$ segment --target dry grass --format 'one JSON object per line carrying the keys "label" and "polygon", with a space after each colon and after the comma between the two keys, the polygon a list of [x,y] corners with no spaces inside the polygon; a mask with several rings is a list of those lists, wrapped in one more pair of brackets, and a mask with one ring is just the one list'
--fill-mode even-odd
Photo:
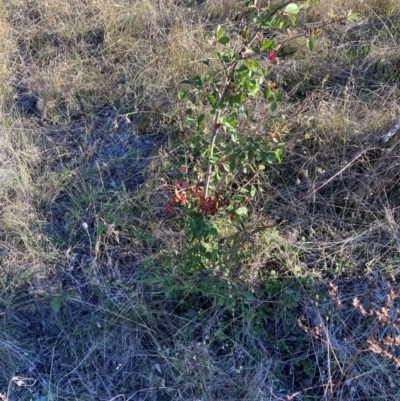
{"label": "dry grass", "polygon": [[[399,3],[395,0],[339,0],[325,1],[299,19],[309,24],[351,8],[360,14],[358,22],[330,27],[316,41],[316,50],[311,54],[300,41],[283,47],[272,76],[285,90],[282,108],[289,117],[288,150],[282,165],[271,168],[259,181],[264,190],[254,203],[254,221],[270,220],[275,230],[245,241],[244,252],[250,254],[237,274],[245,282],[222,284],[211,276],[202,278],[210,287],[200,291],[195,277],[180,277],[184,260],[185,230],[182,221],[165,213],[167,195],[161,186],[176,174],[173,161],[182,155],[175,134],[178,82],[202,70],[201,59],[213,57],[207,37],[218,23],[224,24],[233,14],[235,2],[166,0],[110,1],[9,0],[0,11],[0,317],[0,397],[5,400],[265,400],[395,400],[399,399],[398,350],[399,199],[398,144],[396,136],[384,145],[367,140],[386,133],[400,115]],[[219,297],[229,299],[230,293],[235,304],[217,306]]]}

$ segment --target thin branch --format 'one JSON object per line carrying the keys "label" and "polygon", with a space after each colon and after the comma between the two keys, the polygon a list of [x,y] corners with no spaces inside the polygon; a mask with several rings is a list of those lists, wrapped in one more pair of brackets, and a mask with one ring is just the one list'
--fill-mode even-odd
{"label": "thin branch", "polygon": [[395,125],[385,134],[374,138],[374,141],[378,143],[385,143],[391,139],[397,132],[400,128],[400,119],[398,119],[395,123]]}
{"label": "thin branch", "polygon": [[[214,125],[211,138],[210,149],[210,156],[208,161],[206,174],[205,179],[205,183],[203,195],[206,199],[208,195],[209,186],[211,179],[212,166],[211,159],[213,155],[215,144],[216,139],[218,131],[217,125],[221,114],[221,110],[217,110],[214,121]],[[223,103],[224,99],[229,87],[231,79],[233,79],[238,63],[236,60],[231,67],[231,71],[229,75],[227,75],[227,71],[225,71],[225,80],[223,92],[221,93],[220,98],[218,103],[219,105]]]}
{"label": "thin branch", "polygon": [[347,169],[368,150],[370,149],[368,148],[367,148],[358,153],[354,158],[341,169],[330,178],[310,193],[305,195],[302,199],[306,199],[312,196],[317,192],[324,187],[335,178],[342,173]]}
{"label": "thin branch", "polygon": [[288,5],[294,1],[290,0],[288,1],[287,1],[278,6],[270,15],[271,17],[273,16],[279,11],[284,8]]}

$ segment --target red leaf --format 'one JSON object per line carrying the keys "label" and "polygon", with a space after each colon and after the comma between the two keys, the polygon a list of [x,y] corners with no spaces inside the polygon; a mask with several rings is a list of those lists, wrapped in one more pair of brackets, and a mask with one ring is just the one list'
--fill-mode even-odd
{"label": "red leaf", "polygon": [[186,195],[186,193],[182,193],[181,195],[180,204],[183,206],[185,206],[187,202]]}
{"label": "red leaf", "polygon": [[175,193],[173,197],[174,201],[178,202],[181,201],[182,197],[182,195],[177,191],[179,190],[175,189]]}
{"label": "red leaf", "polygon": [[191,195],[199,195],[201,193],[201,189],[198,187],[197,186],[190,188],[189,191]]}
{"label": "red leaf", "polygon": [[222,123],[219,123],[215,124],[215,129],[218,130],[222,127]]}
{"label": "red leaf", "polygon": [[157,221],[158,220],[154,217],[153,216],[150,220],[151,223],[156,223]]}
{"label": "red leaf", "polygon": [[181,138],[182,140],[186,140],[187,139],[187,135],[183,130],[181,133]]}
{"label": "red leaf", "polygon": [[166,206],[166,211],[170,212],[168,213],[173,213],[174,211],[174,206],[172,202],[173,201],[169,201]]}
{"label": "red leaf", "polygon": [[272,51],[269,51],[268,55],[268,59],[272,62],[275,62],[276,60],[276,54],[274,50],[270,50]]}

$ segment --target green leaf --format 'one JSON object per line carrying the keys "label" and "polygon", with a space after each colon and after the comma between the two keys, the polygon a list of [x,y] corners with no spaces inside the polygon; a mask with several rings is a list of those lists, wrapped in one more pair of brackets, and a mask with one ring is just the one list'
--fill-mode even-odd
{"label": "green leaf", "polygon": [[200,114],[197,119],[198,126],[199,125],[200,125],[204,122],[205,118],[205,114]]}
{"label": "green leaf", "polygon": [[101,219],[99,219],[97,224],[97,228],[96,237],[98,240],[103,234],[106,230],[106,226],[103,220]]}
{"label": "green leaf", "polygon": [[230,116],[227,120],[228,123],[230,127],[234,127],[236,125],[237,121],[235,118],[236,117]]}
{"label": "green leaf", "polygon": [[264,99],[267,100],[271,100],[271,97],[272,93],[271,88],[267,85],[264,90]]}
{"label": "green leaf", "polygon": [[258,67],[259,67],[259,62],[257,60],[253,60],[249,62],[249,61],[246,60],[248,63],[249,68],[253,70]]}
{"label": "green leaf", "polygon": [[228,42],[229,44],[230,38],[226,36],[224,36],[218,39],[218,43],[219,43],[225,46]]}
{"label": "green leaf", "polygon": [[231,139],[233,143],[237,143],[238,139],[237,133],[236,131],[232,131],[231,134]]}
{"label": "green leaf", "polygon": [[248,209],[244,206],[239,207],[236,211],[236,214],[240,216],[244,216],[248,215]]}
{"label": "green leaf", "polygon": [[248,151],[248,158],[251,163],[253,162],[254,156],[254,149],[252,148],[251,147]]}
{"label": "green leaf", "polygon": [[57,297],[55,297],[52,302],[51,305],[55,313],[58,313],[60,310],[62,305],[63,299],[62,295]]}
{"label": "green leaf", "polygon": [[184,100],[186,98],[187,94],[187,92],[178,92],[177,96],[179,100]]}
{"label": "green leaf", "polygon": [[221,110],[226,108],[226,104],[224,103],[220,103],[215,106],[215,107],[217,110]]}
{"label": "green leaf", "polygon": [[311,38],[309,38],[308,41],[308,46],[311,51],[314,49],[315,45],[315,43],[313,39]]}
{"label": "green leaf", "polygon": [[261,49],[265,51],[271,49],[274,45],[274,41],[272,40],[268,40],[262,44]]}
{"label": "green leaf", "polygon": [[276,28],[279,28],[282,22],[282,20],[281,19],[277,17],[278,18],[275,18],[272,22],[272,26]]}
{"label": "green leaf", "polygon": [[254,11],[250,11],[248,15],[249,22],[250,21],[254,23],[257,21],[257,16]]}
{"label": "green leaf", "polygon": [[262,21],[262,25],[265,27],[270,27],[273,19],[273,16],[269,15]]}
{"label": "green leaf", "polygon": [[258,92],[259,88],[259,87],[256,81],[254,80],[247,80],[246,79],[245,84],[246,89],[250,91],[251,92]]}
{"label": "green leaf", "polygon": [[209,159],[211,163],[215,163],[219,161],[220,157],[219,155],[214,155],[209,158]]}
{"label": "green leaf", "polygon": [[272,164],[277,162],[277,161],[275,153],[270,153],[268,154],[266,159],[267,163]]}
{"label": "green leaf", "polygon": [[203,88],[203,84],[202,80],[200,76],[196,76],[194,79],[194,83],[197,89],[201,89]]}
{"label": "green leaf", "polygon": [[295,26],[296,24],[296,17],[292,14],[290,14],[290,19],[292,26]]}
{"label": "green leaf", "polygon": [[220,25],[218,25],[216,33],[216,39],[218,39],[222,37],[223,35],[223,31]]}
{"label": "green leaf", "polygon": [[256,187],[252,186],[251,185],[250,195],[252,198],[256,195],[257,191]]}
{"label": "green leaf", "polygon": [[228,100],[228,102],[231,108],[234,108],[235,104],[235,95],[231,95],[229,94],[226,96]]}
{"label": "green leaf", "polygon": [[275,112],[277,109],[277,104],[274,100],[274,102],[272,102],[270,108],[272,112]]}
{"label": "green leaf", "polygon": [[245,65],[241,65],[236,71],[237,74],[240,75],[244,74],[244,76],[248,74],[249,70],[249,68]]}
{"label": "green leaf", "polygon": [[284,10],[286,13],[293,14],[297,14],[299,12],[299,8],[295,3],[291,3],[287,5]]}
{"label": "green leaf", "polygon": [[251,301],[255,301],[256,299],[252,293],[247,291],[248,292],[244,292],[243,295],[247,300]]}
{"label": "green leaf", "polygon": [[243,201],[243,197],[238,195],[235,195],[232,199],[233,202],[239,203]]}
{"label": "green leaf", "polygon": [[202,63],[208,66],[209,67],[210,66],[209,61],[207,58],[206,60],[201,61],[204,62]]}
{"label": "green leaf", "polygon": [[215,99],[214,95],[210,94],[207,94],[207,98],[208,100],[211,104],[212,105],[214,106],[216,102],[216,97]]}
{"label": "green leaf", "polygon": [[347,16],[347,18],[349,21],[354,21],[358,19],[358,15],[354,13],[350,14]]}
{"label": "green leaf", "polygon": [[227,172],[230,172],[230,164],[226,163],[222,163],[222,164],[224,168]]}

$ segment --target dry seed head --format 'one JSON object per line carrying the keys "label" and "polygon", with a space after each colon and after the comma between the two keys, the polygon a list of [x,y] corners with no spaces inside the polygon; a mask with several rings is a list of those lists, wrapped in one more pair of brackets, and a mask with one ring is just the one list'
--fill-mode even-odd
{"label": "dry seed head", "polygon": [[382,341],[384,345],[392,347],[400,346],[400,336],[394,338],[387,336]]}
{"label": "dry seed head", "polygon": [[335,298],[334,303],[335,308],[338,309],[342,306],[341,300],[339,298]]}
{"label": "dry seed head", "polygon": [[[369,350],[386,358],[390,360],[396,367],[400,367],[400,360],[390,353],[382,348],[380,344],[374,339],[369,339],[368,338],[367,343]],[[387,336],[384,341],[387,340]]]}
{"label": "dry seed head", "polygon": [[339,309],[341,306],[341,300],[337,297],[338,289],[337,285],[336,285],[331,282],[329,282],[328,287],[328,294],[331,300],[334,304],[335,309]]}
{"label": "dry seed head", "polygon": [[389,312],[388,308],[387,308],[383,306],[379,310],[377,309],[373,312],[375,312],[375,315],[380,323],[389,323],[390,321],[388,312]]}
{"label": "dry seed head", "polygon": [[382,353],[383,349],[382,349],[377,341],[372,339],[368,339],[367,342],[368,347],[371,351],[375,353],[380,354]]}
{"label": "dry seed head", "polygon": [[368,316],[368,314],[366,310],[365,310],[363,306],[360,302],[360,300],[356,297],[354,297],[352,303],[353,307],[363,316]]}
{"label": "dry seed head", "polygon": [[388,308],[392,305],[394,300],[395,300],[396,296],[395,292],[393,288],[389,282],[387,284],[388,288],[388,292],[385,298],[385,301],[384,306]]}
{"label": "dry seed head", "polygon": [[297,321],[299,326],[304,332],[309,333],[310,333],[310,329],[302,322],[305,320],[304,316],[300,317]]}
{"label": "dry seed head", "polygon": [[338,287],[334,284],[331,282],[329,282],[328,287],[328,294],[331,296],[335,296],[337,295],[337,291]]}

